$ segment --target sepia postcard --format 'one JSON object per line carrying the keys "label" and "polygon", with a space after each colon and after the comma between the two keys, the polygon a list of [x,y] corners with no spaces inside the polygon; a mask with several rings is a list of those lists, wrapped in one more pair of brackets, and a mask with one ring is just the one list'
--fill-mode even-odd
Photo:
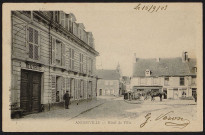
{"label": "sepia postcard", "polygon": [[117,132],[198,132],[203,131],[203,81],[202,12],[202,3],[4,3],[2,16],[3,32],[3,61],[2,118],[3,132]]}

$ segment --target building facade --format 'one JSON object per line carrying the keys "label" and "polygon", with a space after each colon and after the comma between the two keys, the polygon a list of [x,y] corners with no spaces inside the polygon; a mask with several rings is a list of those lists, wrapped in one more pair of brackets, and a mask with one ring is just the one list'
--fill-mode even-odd
{"label": "building facade", "polygon": [[115,69],[117,70],[105,70],[101,69],[103,70],[97,70],[98,81],[97,82],[97,95],[100,96],[117,96],[121,95],[121,90],[120,92],[121,86],[121,76],[119,70]]}
{"label": "building facade", "polygon": [[136,58],[135,60],[133,71],[133,76],[131,82],[131,84],[133,92],[146,91],[158,91],[168,93],[166,94],[168,95],[163,98],[176,99],[180,99],[188,97],[192,97],[196,92],[196,60],[194,59],[188,58],[187,52],[183,52],[182,54],[182,58],[178,57],[179,58],[168,58],[146,59],[140,59]]}
{"label": "building facade", "polygon": [[71,98],[71,102],[76,101],[96,98],[96,57],[100,54],[95,50],[94,39],[91,32],[86,32],[84,25],[80,23],[76,23],[76,18],[72,13],[68,14],[62,11],[12,11],[11,15],[12,29],[12,41],[11,50],[12,54],[11,61],[12,82],[10,92],[11,90],[11,96],[10,101],[12,106],[23,109],[27,113],[31,113],[38,112],[42,110],[50,110],[53,106],[61,104],[63,101],[63,94],[67,91],[69,91]]}

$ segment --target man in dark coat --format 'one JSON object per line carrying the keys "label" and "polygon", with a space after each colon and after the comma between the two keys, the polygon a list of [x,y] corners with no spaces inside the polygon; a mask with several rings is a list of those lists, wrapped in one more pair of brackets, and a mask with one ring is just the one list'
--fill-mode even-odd
{"label": "man in dark coat", "polygon": [[69,107],[70,99],[69,94],[67,90],[66,92],[63,97],[63,98],[65,101],[65,109],[69,109]]}

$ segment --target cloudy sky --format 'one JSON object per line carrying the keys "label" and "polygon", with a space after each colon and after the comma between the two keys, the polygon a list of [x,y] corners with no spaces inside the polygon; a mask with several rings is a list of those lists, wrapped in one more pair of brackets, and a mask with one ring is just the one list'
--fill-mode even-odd
{"label": "cloudy sky", "polygon": [[[132,72],[133,58],[135,52],[136,56],[140,58],[171,57],[177,57],[181,56],[182,51],[188,51],[189,55],[193,55],[195,52],[200,29],[200,10],[199,10],[201,6],[193,3],[189,4],[168,4],[167,10],[165,11],[158,10],[158,12],[148,13],[150,12],[137,10],[133,9],[140,3],[126,3],[116,4],[112,3],[106,4],[88,4],[56,4],[48,8],[52,10],[55,9],[63,10],[67,13],[72,12],[76,17],[78,23],[83,23],[87,31],[91,31],[94,34],[96,50],[101,54],[97,58],[97,68],[110,69],[115,69],[119,61],[121,67],[123,75],[131,75]],[[166,6],[166,3],[155,3],[154,6]],[[151,6],[151,3],[142,3],[141,5]]]}

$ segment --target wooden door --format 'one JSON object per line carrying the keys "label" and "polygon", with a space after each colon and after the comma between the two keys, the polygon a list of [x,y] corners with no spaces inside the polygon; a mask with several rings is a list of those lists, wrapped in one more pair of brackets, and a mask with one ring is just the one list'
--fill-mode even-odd
{"label": "wooden door", "polygon": [[40,110],[41,92],[41,73],[30,71],[22,70],[21,75],[21,82],[20,99],[20,108],[24,110],[26,114],[29,113],[39,112]]}

